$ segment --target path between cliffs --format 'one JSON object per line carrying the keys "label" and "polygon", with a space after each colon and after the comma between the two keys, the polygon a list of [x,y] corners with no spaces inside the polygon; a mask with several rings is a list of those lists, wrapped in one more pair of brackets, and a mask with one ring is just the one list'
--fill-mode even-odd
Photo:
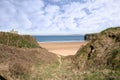
{"label": "path between cliffs", "polygon": [[61,68],[62,62],[61,56],[62,58],[62,56],[58,54],[57,53],[59,64],[59,68]]}

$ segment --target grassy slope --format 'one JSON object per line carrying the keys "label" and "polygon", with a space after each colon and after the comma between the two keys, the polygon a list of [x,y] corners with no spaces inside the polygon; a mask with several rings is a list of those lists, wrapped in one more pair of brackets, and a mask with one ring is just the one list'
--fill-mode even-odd
{"label": "grassy slope", "polygon": [[106,30],[105,30],[100,33],[94,36],[97,38],[92,39],[87,45],[81,48],[73,58],[73,59],[72,63],[74,64],[72,68],[76,69],[77,72],[81,72],[79,71],[85,72],[86,75],[85,80],[97,80],[95,79],[104,80],[120,80],[119,76],[120,74],[120,27],[116,27],[118,28],[110,28]]}
{"label": "grassy slope", "polygon": [[[38,74],[43,74],[41,72],[42,68],[47,67],[49,67],[49,65],[58,65],[58,57],[54,54],[47,51],[46,49],[40,48],[36,41],[33,37],[29,36],[23,36],[16,34],[7,33],[1,32],[0,35],[0,44],[1,42],[0,47],[0,75],[7,79],[8,80],[39,80],[38,76],[39,75],[39,76],[43,76]],[[43,71],[46,72],[46,70]]]}
{"label": "grassy slope", "polygon": [[49,65],[55,64],[59,63],[58,62],[57,58],[58,59],[56,55],[49,52],[45,49],[37,48],[32,49],[20,48],[11,47],[4,45],[0,44],[0,75],[1,75],[8,79],[9,80],[33,80],[39,73],[40,72],[39,68],[42,68]]}
{"label": "grassy slope", "polygon": [[[57,59],[59,59],[53,54],[51,54],[45,50],[40,48],[34,49],[29,49],[19,48],[9,47],[4,45],[0,45],[0,56],[1,62],[0,66],[4,66],[4,68],[2,71],[1,75],[2,75],[10,79],[11,78],[14,80],[16,79],[21,80],[97,80],[95,79],[102,80],[120,80],[119,76],[120,74],[119,68],[120,66],[120,48],[119,50],[120,42],[120,28],[110,28],[96,35],[94,39],[90,41],[87,45],[80,49],[75,56],[66,57],[61,59],[61,64],[59,63]],[[5,66],[9,66],[7,67],[5,69]]]}
{"label": "grassy slope", "polygon": [[75,56],[69,56],[62,59],[62,63],[59,69],[58,65],[53,65],[51,68],[50,66],[46,68],[44,67],[48,72],[48,73],[44,72],[43,76],[46,76],[46,74],[52,74],[53,76],[42,77],[43,80],[98,80],[120,80],[119,76],[120,74],[120,70],[119,72],[120,66],[120,51],[119,53],[120,43],[119,41],[120,37],[120,28],[110,28],[96,35],[95,36],[93,40],[91,41],[85,46],[79,50]]}
{"label": "grassy slope", "polygon": [[28,35],[21,35],[10,33],[6,32],[8,33],[4,32],[0,32],[0,44],[4,44],[9,46],[13,46],[21,48],[23,47],[26,48],[35,48],[40,47],[37,42],[34,38]]}

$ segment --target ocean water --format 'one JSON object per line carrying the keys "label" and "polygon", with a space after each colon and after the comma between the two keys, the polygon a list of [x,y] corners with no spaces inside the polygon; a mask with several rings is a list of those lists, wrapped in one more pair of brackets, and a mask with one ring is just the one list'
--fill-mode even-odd
{"label": "ocean water", "polygon": [[39,42],[79,42],[84,41],[84,35],[71,35],[65,36],[67,35],[63,36],[34,36],[32,37],[37,38],[35,39]]}

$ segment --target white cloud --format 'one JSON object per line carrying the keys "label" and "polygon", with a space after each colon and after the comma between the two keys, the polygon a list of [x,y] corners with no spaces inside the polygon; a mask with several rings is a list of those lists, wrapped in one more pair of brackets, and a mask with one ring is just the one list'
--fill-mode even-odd
{"label": "white cloud", "polygon": [[44,4],[42,0],[33,0],[35,1],[31,0],[21,0],[23,1],[19,0],[16,1],[14,0],[15,2],[14,3],[17,8],[18,9],[25,12],[29,14],[32,13],[40,11],[43,6],[44,8]]}
{"label": "white cloud", "polygon": [[[16,28],[14,29],[20,30],[21,33],[38,34],[82,34],[90,32],[98,32],[104,29],[112,26],[116,26],[120,25],[120,13],[119,15],[120,7],[120,1],[118,0],[86,0],[85,3],[79,2],[74,2],[74,0],[68,1],[68,3],[61,5],[57,3],[62,1],[64,0],[49,0],[46,5],[45,3],[44,0],[4,0],[0,0],[0,29],[3,30],[7,30],[11,28]],[[57,4],[50,4],[49,1],[55,2]]]}
{"label": "white cloud", "polygon": [[60,0],[51,0],[49,1],[56,2],[62,1]]}

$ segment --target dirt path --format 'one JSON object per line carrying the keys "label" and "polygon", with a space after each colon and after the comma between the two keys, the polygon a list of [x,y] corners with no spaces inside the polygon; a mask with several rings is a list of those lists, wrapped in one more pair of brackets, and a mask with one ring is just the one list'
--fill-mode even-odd
{"label": "dirt path", "polygon": [[62,62],[61,56],[62,58],[62,56],[57,54],[59,63],[59,69],[61,68]]}

